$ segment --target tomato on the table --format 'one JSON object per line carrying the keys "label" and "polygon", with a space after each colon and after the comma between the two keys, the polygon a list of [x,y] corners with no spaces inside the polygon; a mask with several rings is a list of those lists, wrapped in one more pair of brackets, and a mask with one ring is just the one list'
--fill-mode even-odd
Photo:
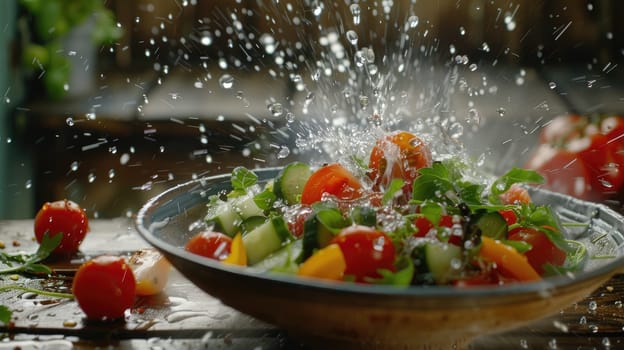
{"label": "tomato on the table", "polygon": [[59,245],[55,248],[54,253],[61,254],[72,254],[78,251],[81,244],[89,230],[89,224],[87,216],[85,212],[79,205],[68,199],[45,203],[37,213],[34,222],[34,231],[36,239],[40,244],[46,232],[51,237],[61,233],[63,237]]}
{"label": "tomato on the table", "polygon": [[599,201],[616,196],[624,187],[624,171],[622,167],[624,163],[624,117],[618,116],[573,116],[558,116],[544,128],[540,136],[540,144],[527,163],[525,167],[536,170],[546,177],[546,187],[552,190],[565,193],[582,199]]}
{"label": "tomato on the table", "polygon": [[356,282],[366,282],[366,278],[380,278],[379,269],[386,269],[391,271],[395,271],[394,263],[396,256],[395,248],[390,237],[383,232],[367,226],[354,225],[344,229],[336,236],[332,240],[330,244],[337,244],[340,248],[343,254],[346,266],[344,273],[345,275],[354,277]]}
{"label": "tomato on the table", "polygon": [[133,306],[136,294],[136,281],[132,270],[123,257],[104,255],[88,261],[81,265],[75,274],[72,286],[72,291],[79,306],[90,320],[115,320],[123,317],[126,310]]}
{"label": "tomato on the table", "polygon": [[377,141],[371,152],[369,163],[369,167],[370,171],[369,176],[374,182],[376,187],[383,189],[387,187],[393,179],[401,179],[405,181],[405,185],[404,190],[409,193],[411,190],[412,181],[418,176],[418,170],[422,168],[431,166],[432,162],[432,156],[431,151],[426,143],[421,139],[412,133],[404,131],[399,131],[387,135]]}
{"label": "tomato on the table", "polygon": [[516,214],[513,209],[508,209],[506,210],[500,210],[499,212],[501,215],[505,220],[508,226],[512,225],[516,223],[518,219]]}
{"label": "tomato on the table", "polygon": [[562,266],[565,262],[567,256],[565,252],[554,244],[544,233],[534,228],[518,227],[510,231],[508,235],[508,240],[523,241],[531,245],[531,249],[523,253],[527,258],[530,265],[541,275],[544,273],[544,265],[549,264],[556,266]]}
{"label": "tomato on the table", "polygon": [[339,199],[352,199],[359,198],[362,194],[361,192],[362,186],[359,180],[347,169],[343,166],[337,163],[333,163],[324,166],[315,171],[309,178],[304,186],[301,198],[301,204],[308,205],[320,201],[325,193],[335,196]]}
{"label": "tomato on the table", "polygon": [[232,238],[220,232],[208,231],[203,231],[196,234],[186,243],[185,248],[189,252],[215,260],[221,261],[228,257],[231,251]]}

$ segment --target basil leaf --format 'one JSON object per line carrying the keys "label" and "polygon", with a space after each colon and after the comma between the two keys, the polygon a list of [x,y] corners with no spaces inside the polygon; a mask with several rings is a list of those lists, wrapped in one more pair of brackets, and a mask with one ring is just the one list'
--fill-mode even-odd
{"label": "basil leaf", "polygon": [[398,192],[399,196],[402,192],[403,185],[405,184],[405,181],[401,179],[392,179],[391,183],[390,184],[384,194],[382,198],[382,200],[383,204],[387,204],[389,202],[398,195],[397,194]]}
{"label": "basil leaf", "polygon": [[0,322],[6,325],[8,325],[10,321],[12,314],[11,310],[6,306],[4,305],[0,305]]}
{"label": "basil leaf", "polygon": [[500,202],[499,196],[509,190],[512,185],[518,183],[523,183],[540,184],[544,182],[544,178],[538,173],[532,170],[530,170],[514,167],[497,179],[492,183],[490,192],[491,194],[489,198],[491,202],[496,204]]}
{"label": "basil leaf", "polygon": [[276,195],[272,191],[267,189],[260,193],[254,196],[254,201],[257,206],[261,209],[265,211],[267,211],[271,210],[276,199]]}
{"label": "basil leaf", "polygon": [[245,192],[248,188],[256,184],[258,180],[258,178],[256,174],[242,166],[238,166],[232,171],[232,175],[231,182],[233,190],[241,192]]}

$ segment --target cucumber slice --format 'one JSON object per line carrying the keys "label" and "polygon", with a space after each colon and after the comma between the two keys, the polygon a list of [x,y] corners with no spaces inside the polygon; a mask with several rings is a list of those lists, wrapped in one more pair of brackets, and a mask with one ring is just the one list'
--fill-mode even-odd
{"label": "cucumber slice", "polygon": [[504,239],[507,237],[508,229],[507,223],[503,216],[498,212],[494,211],[495,212],[478,212],[470,216],[468,227],[468,231],[472,233],[469,237],[479,233],[494,239]]}
{"label": "cucumber slice", "polygon": [[285,166],[276,177],[273,189],[274,192],[277,197],[282,199],[289,205],[293,205],[299,203],[305,185],[312,172],[308,164],[300,162],[294,162]]}
{"label": "cucumber slice", "polygon": [[279,271],[286,272],[291,271],[294,273],[297,266],[296,259],[301,254],[302,246],[302,240],[296,240],[289,243],[256,264],[252,267],[264,271]]}
{"label": "cucumber slice", "polygon": [[462,257],[462,249],[458,246],[451,244],[440,242],[427,242],[424,249],[425,254],[425,258],[429,271],[436,283],[441,284],[447,283],[452,274],[451,273],[454,269],[452,266],[454,260],[461,261]]}
{"label": "cucumber slice", "polygon": [[244,219],[241,224],[241,228],[243,235],[245,235],[254,229],[261,225],[265,223],[267,219],[267,217],[263,216],[251,216],[251,217]]}
{"label": "cucumber slice", "polygon": [[293,236],[289,231],[286,223],[282,217],[276,216],[267,219],[264,223],[247,233],[243,238],[243,242],[247,255],[249,265],[254,265],[282,247],[286,243],[292,240]]}
{"label": "cucumber slice", "polygon": [[243,220],[254,216],[264,216],[264,211],[255,203],[254,196],[251,192],[241,197],[237,197],[233,199],[232,206]]}
{"label": "cucumber slice", "polygon": [[214,225],[214,230],[225,234],[232,237],[239,231],[239,226],[242,220],[235,209],[232,206],[230,202],[223,202],[213,207],[209,208],[208,212],[205,218],[206,223]]}

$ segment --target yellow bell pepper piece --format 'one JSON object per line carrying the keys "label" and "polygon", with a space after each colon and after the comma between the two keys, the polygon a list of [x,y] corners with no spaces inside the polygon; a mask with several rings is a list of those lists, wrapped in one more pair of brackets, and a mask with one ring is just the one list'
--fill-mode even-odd
{"label": "yellow bell pepper piece", "polygon": [[509,273],[514,277],[520,281],[536,281],[542,278],[529,263],[525,255],[521,254],[513,248],[497,240],[495,240],[486,236],[482,236],[482,245],[480,251],[481,256],[496,263],[501,268]]}
{"label": "yellow bell pepper piece", "polygon": [[340,248],[337,244],[331,244],[319,250],[306,260],[300,267],[298,271],[298,275],[308,277],[331,280],[342,280],[346,268],[346,264],[344,256]]}
{"label": "yellow bell pepper piece", "polygon": [[242,234],[238,232],[232,240],[230,253],[227,258],[221,261],[226,264],[241,266],[247,266],[247,256],[245,248],[243,244]]}

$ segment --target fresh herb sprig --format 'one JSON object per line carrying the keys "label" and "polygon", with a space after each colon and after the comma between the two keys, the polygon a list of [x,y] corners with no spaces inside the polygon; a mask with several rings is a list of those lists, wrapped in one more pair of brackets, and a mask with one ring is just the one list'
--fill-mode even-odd
{"label": "fresh herb sprig", "polygon": [[[43,237],[41,242],[36,252],[32,254],[16,253],[18,254],[11,254],[4,252],[0,252],[0,262],[7,267],[0,269],[0,274],[14,274],[18,273],[37,274],[49,274],[53,271],[47,266],[40,263],[48,257],[60,243],[63,236],[62,234],[55,234],[51,238],[47,232]],[[2,292],[14,289],[58,298],[73,298],[73,294],[63,293],[51,292],[30,288],[15,284],[0,286],[0,292]],[[0,323],[9,324],[13,312],[5,305],[0,305]]]}
{"label": "fresh herb sprig", "polygon": [[41,242],[36,252],[32,254],[19,253],[15,254],[0,252],[0,262],[7,267],[0,269],[0,274],[17,273],[40,274],[48,274],[52,272],[50,268],[40,262],[47,258],[60,243],[63,236],[62,234],[56,234],[51,237],[46,233],[43,237]]}

